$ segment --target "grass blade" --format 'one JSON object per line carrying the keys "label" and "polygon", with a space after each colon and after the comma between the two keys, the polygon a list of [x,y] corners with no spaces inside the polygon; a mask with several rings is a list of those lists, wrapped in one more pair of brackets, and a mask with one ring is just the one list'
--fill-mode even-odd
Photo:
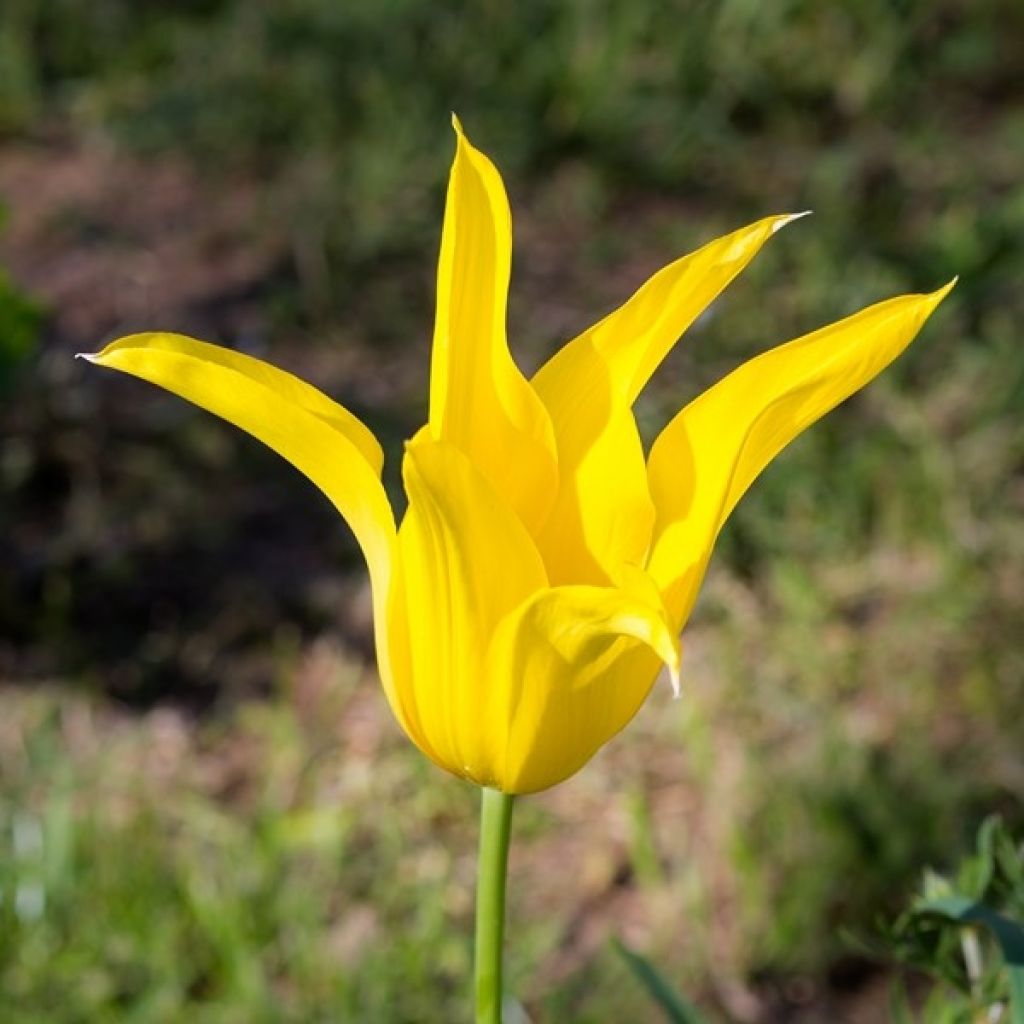
{"label": "grass blade", "polygon": [[613,943],[616,950],[651,997],[661,1008],[670,1024],[706,1024],[705,1019],[693,1005],[679,994],[649,959],[629,948],[616,938]]}

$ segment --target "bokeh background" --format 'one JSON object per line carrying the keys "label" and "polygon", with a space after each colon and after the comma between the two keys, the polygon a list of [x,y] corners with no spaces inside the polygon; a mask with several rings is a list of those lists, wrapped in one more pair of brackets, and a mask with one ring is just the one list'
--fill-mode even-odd
{"label": "bokeh background", "polygon": [[654,269],[710,238],[766,214],[812,208],[816,215],[785,230],[689,333],[637,408],[646,436],[702,388],[754,353],[901,290],[931,290],[958,272],[960,285],[899,364],[791,447],[754,487],[725,531],[685,645],[684,699],[658,689],[631,727],[574,780],[519,807],[511,875],[510,983],[535,1022],[653,1021],[656,1012],[610,943],[615,936],[644,952],[716,1019],[756,1022],[881,1021],[894,969],[863,946],[904,902],[924,866],[954,863],[989,811],[1024,825],[1024,8],[1018,0],[722,0],[337,3],[333,0],[4,0],[0,16],[0,576],[0,1007],[3,1021],[449,1021],[465,1018],[475,836],[475,792],[422,761],[392,723],[374,675],[366,580],[352,537],[324,500],[290,468],[238,432],[147,386],[73,362],[71,355],[138,328],[170,328],[238,347],[302,374],[362,416],[385,440],[392,493],[401,443],[425,417],[435,262],[454,110],[507,176],[517,230],[509,329],[524,368],[622,301]]}

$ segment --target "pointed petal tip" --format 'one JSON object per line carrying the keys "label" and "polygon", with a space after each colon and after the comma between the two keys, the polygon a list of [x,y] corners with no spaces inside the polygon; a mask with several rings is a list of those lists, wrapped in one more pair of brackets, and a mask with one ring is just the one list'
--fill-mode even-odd
{"label": "pointed petal tip", "polygon": [[678,664],[669,666],[670,679],[670,683],[672,690],[672,695],[674,700],[680,699],[681,695],[680,673]]}
{"label": "pointed petal tip", "polygon": [[456,134],[460,139],[465,137],[465,133],[460,119],[456,112],[452,110],[451,115],[451,121],[452,127]]}
{"label": "pointed petal tip", "polygon": [[681,695],[681,668],[682,652],[681,639],[678,633],[671,628],[666,621],[669,632],[669,650],[661,652],[663,663],[668,670],[673,699],[679,699]]}
{"label": "pointed petal tip", "polygon": [[795,221],[811,215],[813,211],[808,209],[797,213],[778,216],[772,226],[772,234],[776,233],[787,225]]}
{"label": "pointed petal tip", "polygon": [[925,316],[930,316],[933,311],[937,308],[953,289],[959,280],[959,275],[955,275],[948,283],[929,293],[924,293],[919,297],[926,310]]}
{"label": "pointed petal tip", "polygon": [[78,352],[80,353],[75,353],[73,358],[78,359],[82,359],[90,363],[94,363],[98,362],[101,353]]}

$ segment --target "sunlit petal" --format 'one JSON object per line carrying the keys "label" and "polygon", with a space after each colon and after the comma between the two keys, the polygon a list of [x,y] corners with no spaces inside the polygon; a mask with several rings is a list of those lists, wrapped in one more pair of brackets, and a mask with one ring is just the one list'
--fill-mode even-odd
{"label": "sunlit petal", "polygon": [[500,624],[489,652],[487,676],[491,684],[503,691],[499,714],[508,729],[499,787],[508,792],[531,792],[551,786],[577,771],[598,749],[629,722],[644,701],[663,663],[677,676],[679,663],[678,635],[669,624],[663,608],[616,589],[585,586],[570,586],[544,590],[529,598]]}
{"label": "sunlit petal", "polygon": [[625,304],[562,348],[532,379],[550,414],[557,442],[560,478],[559,491],[538,539],[552,581],[602,584],[611,580],[621,562],[642,563],[647,559],[654,519],[642,446],[631,407],[645,383],[681,334],[743,268],[775,232],[795,216],[768,217],[712,242],[664,268],[647,281]]}
{"label": "sunlit petal", "polygon": [[618,393],[631,405],[678,339],[758,253],[767,240],[787,224],[807,213],[770,216],[712,241],[656,272],[621,306],[560,349],[536,374],[533,381],[550,409],[558,402],[556,389],[547,385],[547,376],[557,370],[560,381],[591,374],[594,354],[603,355]]}
{"label": "sunlit petal", "polygon": [[82,356],[93,363],[125,372],[157,385],[230,422],[266,444],[304,474],[325,494],[351,527],[367,561],[372,583],[378,655],[385,680],[389,686],[388,643],[383,631],[395,535],[394,517],[379,477],[382,458],[380,447],[367,428],[348,411],[299,379],[264,362],[227,349],[173,334],[151,333],[125,337],[106,346],[100,353]]}
{"label": "sunlit petal", "polygon": [[280,454],[314,482],[336,506],[355,533],[371,569],[381,580],[386,576],[395,529],[393,516],[379,478],[383,455],[373,434],[350,412],[305,382],[267,363],[228,349],[167,332],[131,335],[109,344],[99,353],[82,356],[93,363],[125,372],[160,386],[238,426]]}
{"label": "sunlit petal", "polygon": [[509,354],[506,336],[506,307],[511,255],[511,217],[502,179],[489,159],[469,143],[456,119],[457,148],[449,184],[439,260],[437,306],[432,358],[429,428],[432,437],[458,445],[531,529],[540,526],[555,492],[557,480],[554,442],[547,411]]}
{"label": "sunlit petal", "polygon": [[570,365],[553,366],[545,376],[543,392],[546,400],[551,400],[559,447],[560,473],[559,490],[537,539],[552,584],[581,583],[604,585],[614,580],[618,566],[624,563],[642,564],[646,561],[656,514],[648,492],[644,452],[631,408],[617,396],[615,384],[603,357],[596,355],[587,374],[573,375]]}
{"label": "sunlit petal", "polygon": [[932,312],[952,287],[952,283],[932,294],[896,297],[765,353],[738,368],[680,412],[656,440],[649,458],[650,485],[658,516],[649,570],[663,591],[675,621],[681,625],[691,610],[717,533],[741,497],[760,472],[793,438],[877,375],[907,347]]}
{"label": "sunlit petal", "polygon": [[526,597],[547,585],[546,575],[536,548],[519,519],[464,454],[452,444],[426,440],[409,445],[403,471],[411,505],[399,531],[396,595],[391,633],[406,629],[407,662],[403,688],[409,700],[408,715],[427,739],[427,754],[452,771],[484,784],[496,784],[496,736],[503,726],[491,707],[497,682],[484,672],[484,657],[498,623]]}

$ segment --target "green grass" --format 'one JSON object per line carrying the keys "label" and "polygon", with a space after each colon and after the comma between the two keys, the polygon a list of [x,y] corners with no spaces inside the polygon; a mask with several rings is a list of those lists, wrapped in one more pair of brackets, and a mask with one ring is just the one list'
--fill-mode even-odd
{"label": "green grass", "polygon": [[[465,787],[430,784],[425,767],[409,756],[389,756],[386,768],[347,755],[327,735],[314,736],[283,709],[244,709],[233,729],[197,746],[172,715],[135,725],[108,722],[100,729],[88,705],[9,700],[25,745],[5,745],[0,833],[3,934],[0,973],[6,1020],[268,1021],[457,1019],[470,948],[454,924],[468,914],[464,898],[451,905],[452,890],[461,888],[472,801]],[[400,801],[402,813],[384,816],[372,811],[379,800]]]}
{"label": "green grass", "polygon": [[[256,345],[285,365],[317,368],[317,384],[349,400],[386,435],[390,468],[424,410],[432,286],[452,108],[507,175],[518,230],[510,322],[514,351],[528,365],[612,307],[659,265],[718,233],[765,214],[813,207],[815,216],[784,231],[672,356],[636,411],[646,437],[687,400],[747,356],[891,293],[962,280],[918,342],[885,376],[802,438],[758,482],[726,530],[686,642],[685,698],[677,705],[658,691],[630,730],[577,779],[517,812],[510,981],[536,1022],[646,1019],[646,999],[606,940],[616,933],[723,1020],[737,991],[767,1012],[791,981],[824,998],[828,973],[850,953],[843,930],[866,934],[904,899],[925,864],[952,865],[992,809],[1021,825],[1024,664],[1024,419],[1024,102],[1024,13],[1015,0],[637,4],[595,0],[464,5],[398,0],[371,7],[318,0],[196,0],[183,4],[11,0],[0,9],[0,131],[10,147],[55,147],[186,166],[216,198],[242,187],[256,194],[248,237],[282,255],[257,295]],[[64,373],[64,355],[98,340],[56,333],[0,405],[0,671],[30,687],[5,693],[0,728],[0,987],[6,1021],[456,1020],[465,1015],[475,808],[472,792],[425,764],[399,737],[355,652],[357,587],[351,544],[305,485],[231,431],[147,393]],[[84,260],[147,245],[61,207],[42,231]],[[184,697],[215,715],[112,711],[109,692],[142,706]],[[178,326],[220,326],[217,316],[187,307]],[[7,299],[23,334],[29,303]]]}
{"label": "green grass", "polygon": [[[439,774],[397,736],[379,699],[368,697],[359,668],[339,655],[321,652],[310,691],[239,708],[230,720],[195,731],[174,712],[158,712],[133,722],[90,702],[45,694],[7,697],[0,756],[0,980],[6,1021],[414,1021],[463,1019],[469,1003],[476,791]],[[579,1002],[570,985],[531,983],[563,931],[560,922],[517,905],[512,913],[511,983],[545,1020],[545,1007]],[[617,993],[598,965],[585,967],[583,987],[605,1012],[642,1008],[643,992]],[[550,812],[522,807],[516,832],[534,855],[560,843]],[[513,884],[534,891],[547,868],[514,861]]]}

